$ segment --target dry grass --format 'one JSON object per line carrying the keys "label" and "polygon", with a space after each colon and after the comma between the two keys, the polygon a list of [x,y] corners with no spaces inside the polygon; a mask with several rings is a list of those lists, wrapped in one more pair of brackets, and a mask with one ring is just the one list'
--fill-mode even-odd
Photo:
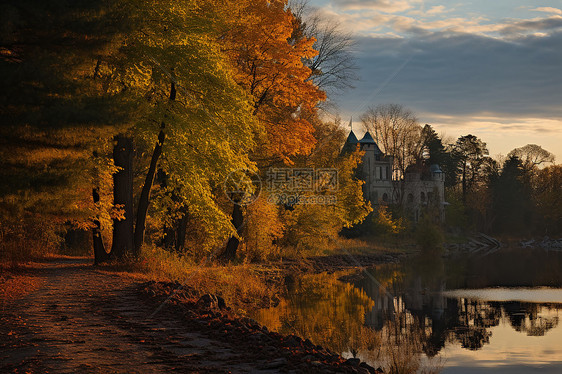
{"label": "dry grass", "polygon": [[247,309],[262,307],[267,307],[276,302],[278,298],[280,283],[278,272],[270,268],[247,264],[225,266],[212,263],[197,264],[185,256],[159,248],[144,248],[139,259],[132,261],[126,261],[122,263],[109,264],[99,267],[101,271],[117,272],[140,279],[147,280],[178,282],[196,290],[201,294],[209,293],[221,296],[225,299],[226,303],[240,314],[245,314]]}
{"label": "dry grass", "polygon": [[378,238],[374,240],[369,239],[349,238],[338,237],[330,242],[328,247],[321,251],[320,255],[353,254],[364,255],[378,253],[407,253],[412,251],[415,249],[415,245],[414,241],[406,238],[398,238],[392,237]]}

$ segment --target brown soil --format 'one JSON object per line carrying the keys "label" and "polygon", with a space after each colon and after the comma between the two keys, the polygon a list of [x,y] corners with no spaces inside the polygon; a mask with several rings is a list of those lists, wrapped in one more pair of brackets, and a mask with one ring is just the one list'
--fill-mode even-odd
{"label": "brown soil", "polygon": [[[171,372],[200,373],[263,373],[290,372],[297,373],[356,372],[367,373],[375,370],[353,360],[346,362],[340,356],[293,336],[283,336],[268,331],[251,320],[237,318],[224,309],[196,302],[195,294],[188,289],[173,293],[177,285],[166,283],[144,283],[133,278],[98,271],[90,265],[90,259],[60,259],[29,270],[42,286],[19,299],[6,303],[0,316],[0,373],[148,373]],[[154,317],[149,317],[171,293],[175,294]]]}

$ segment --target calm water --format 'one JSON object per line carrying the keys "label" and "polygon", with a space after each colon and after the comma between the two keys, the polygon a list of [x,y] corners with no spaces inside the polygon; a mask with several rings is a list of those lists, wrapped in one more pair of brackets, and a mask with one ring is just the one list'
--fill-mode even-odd
{"label": "calm water", "polygon": [[492,373],[562,373],[562,327],[559,320],[562,315],[562,253],[528,249],[499,251],[488,256],[445,259],[438,257],[420,257],[399,265],[385,265],[357,274],[346,272],[312,275],[286,279],[287,293],[277,307],[258,311],[253,317],[273,330],[300,335],[349,357],[356,356],[376,366],[397,372]]}

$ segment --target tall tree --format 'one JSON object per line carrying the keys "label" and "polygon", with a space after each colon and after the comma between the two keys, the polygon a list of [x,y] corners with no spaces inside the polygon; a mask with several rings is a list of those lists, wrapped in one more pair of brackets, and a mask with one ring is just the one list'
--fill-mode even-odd
{"label": "tall tree", "polygon": [[422,130],[421,137],[421,142],[424,154],[424,161],[427,165],[438,164],[445,175],[445,186],[449,187],[457,184],[457,168],[456,161],[452,153],[443,145],[442,140],[432,127],[427,123]]}
{"label": "tall tree", "polygon": [[239,169],[254,169],[247,152],[255,145],[253,137],[259,130],[253,116],[249,97],[233,78],[234,73],[219,44],[220,34],[228,20],[210,2],[194,0],[179,4],[167,1],[138,5],[135,20],[138,27],[131,35],[130,47],[124,49],[132,62],[124,72],[134,77],[139,91],[151,107],[145,118],[137,123],[134,129],[136,135],[147,141],[155,142],[137,213],[136,243],[137,251],[142,243],[145,219],[152,185],[161,154],[160,166],[165,171],[167,192],[175,198],[159,201],[169,205],[175,211],[184,211],[189,207],[190,216],[208,222],[209,235],[213,235],[217,244],[233,231],[228,219],[219,206],[214,195],[215,186],[222,184],[229,173]]}
{"label": "tall tree", "polygon": [[113,151],[113,158],[115,166],[119,168],[113,177],[114,195],[114,205],[123,207],[124,213],[123,217],[114,218],[113,231],[113,239],[112,243],[111,254],[117,258],[123,258],[124,256],[133,254],[134,244],[133,232],[134,228],[133,205],[133,138],[124,134],[120,134],[115,137],[115,145]]}
{"label": "tall tree", "polygon": [[532,203],[530,187],[522,161],[517,156],[512,156],[505,161],[500,174],[491,185],[493,192],[493,197],[492,208],[495,214],[495,227],[498,232],[509,233],[519,233],[530,232],[532,229],[531,203]]}
{"label": "tall tree", "polygon": [[295,19],[285,0],[246,0],[232,2],[226,11],[237,14],[224,32],[224,47],[237,68],[235,78],[239,84],[243,86],[252,97],[255,114],[266,130],[265,137],[261,138],[257,153],[253,157],[266,165],[272,162],[289,162],[291,156],[308,153],[314,147],[313,126],[307,119],[308,113],[313,112],[318,102],[325,98],[325,94],[310,80],[311,70],[302,62],[317,56],[313,46],[315,39],[305,36],[292,40]]}
{"label": "tall tree", "polygon": [[553,235],[560,235],[562,232],[562,165],[552,165],[538,171],[535,181],[535,185],[533,193],[533,199],[535,204],[537,223],[537,231],[542,234]]}
{"label": "tall tree", "polygon": [[49,236],[51,243],[56,244],[56,233],[71,227],[87,228],[96,226],[96,220],[109,214],[111,202],[104,199],[104,191],[99,190],[100,201],[94,204],[90,174],[93,167],[92,150],[103,147],[106,140],[127,127],[128,123],[136,118],[131,105],[122,90],[108,90],[100,76],[97,62],[115,53],[119,44],[114,42],[128,31],[127,15],[121,11],[120,5],[113,1],[47,2],[29,0],[4,2],[1,16],[0,41],[0,75],[2,87],[0,91],[0,113],[3,119],[0,129],[2,144],[0,198],[6,202],[3,206],[17,206],[23,217],[33,217],[37,227],[49,226],[49,230],[41,230],[41,235]]}
{"label": "tall tree", "polygon": [[[230,5],[222,10],[237,14],[224,30],[221,40],[236,69],[235,79],[248,92],[253,102],[253,113],[266,132],[259,137],[258,146],[251,156],[261,167],[266,167],[279,163],[291,164],[291,157],[301,154],[307,154],[312,150],[316,141],[313,135],[314,127],[308,118],[315,113],[317,103],[325,98],[325,94],[310,80],[311,70],[302,62],[314,57],[318,52],[313,49],[314,39],[304,36],[292,39],[296,19],[284,0],[247,0],[226,2]],[[232,220],[237,230],[242,230],[243,215],[239,205],[233,204]],[[232,237],[229,241],[224,257],[229,260],[234,258],[238,245],[238,237]]]}
{"label": "tall tree", "polygon": [[489,154],[486,143],[475,136],[470,134],[468,135],[459,137],[454,146],[453,154],[458,161],[458,169],[461,180],[463,201],[466,204],[468,194],[478,182],[482,180],[483,176],[481,172],[483,167],[488,159],[487,155]]}

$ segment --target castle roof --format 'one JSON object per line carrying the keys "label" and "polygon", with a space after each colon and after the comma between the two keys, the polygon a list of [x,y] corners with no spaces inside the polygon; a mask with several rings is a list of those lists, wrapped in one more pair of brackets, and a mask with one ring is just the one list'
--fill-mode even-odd
{"label": "castle roof", "polygon": [[374,148],[375,153],[380,154],[382,154],[382,152],[378,146],[369,132],[368,130],[363,137],[359,142],[361,144],[373,144],[375,149]]}
{"label": "castle roof", "polygon": [[440,168],[438,164],[432,164],[430,167],[430,172],[435,173],[443,173],[443,172]]}
{"label": "castle roof", "polygon": [[349,154],[355,151],[357,147],[358,142],[359,142],[356,136],[353,131],[354,130],[351,130],[345,142],[341,151],[341,154]]}
{"label": "castle roof", "polygon": [[347,143],[355,144],[359,142],[358,139],[354,133],[353,130],[351,130],[346,140],[346,144]]}

